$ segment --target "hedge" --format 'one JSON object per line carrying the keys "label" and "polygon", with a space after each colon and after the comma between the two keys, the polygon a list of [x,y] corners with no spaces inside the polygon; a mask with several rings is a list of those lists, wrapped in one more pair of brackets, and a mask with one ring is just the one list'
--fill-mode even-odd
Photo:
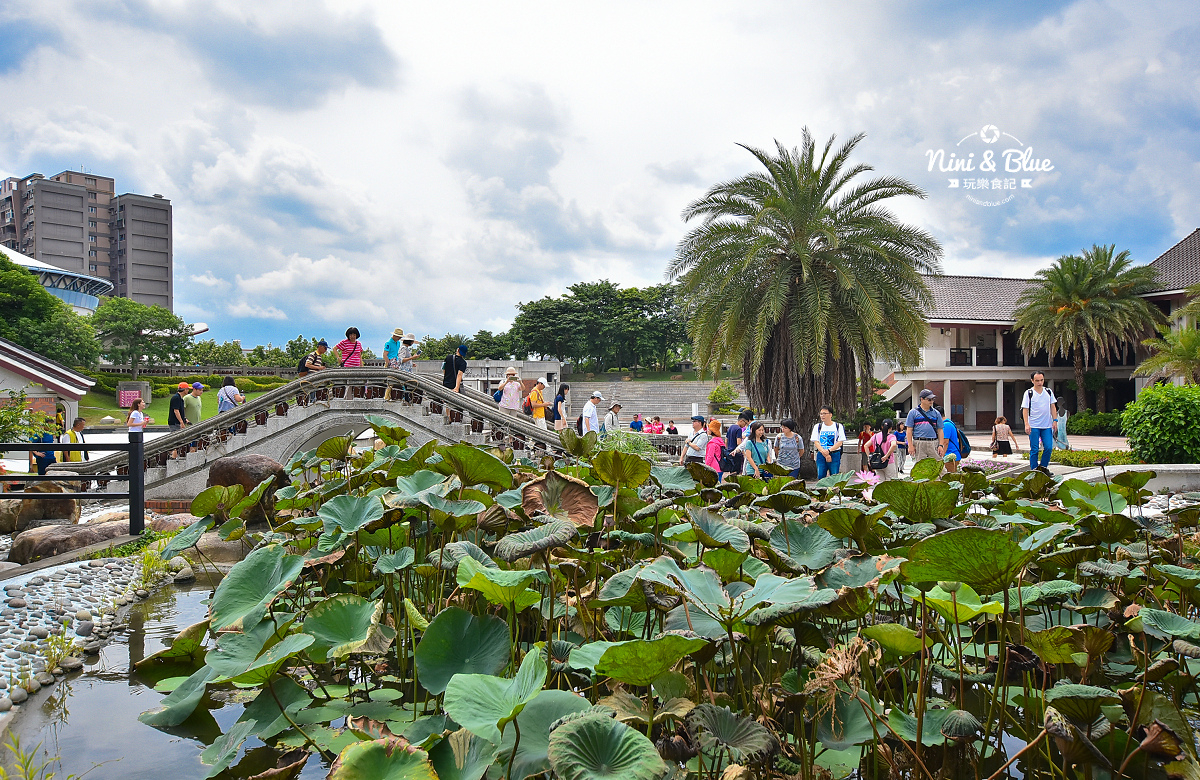
{"label": "hedge", "polygon": [[1108,465],[1128,465],[1142,463],[1131,451],[1081,450],[1071,450],[1053,449],[1051,457],[1052,462],[1068,466],[1081,468],[1093,466],[1096,460],[1101,457],[1108,458]]}
{"label": "hedge", "polygon": [[1088,410],[1069,416],[1067,424],[1067,431],[1068,435],[1093,436],[1118,436],[1122,434],[1121,423],[1121,412],[1094,413]]}
{"label": "hedge", "polygon": [[1128,406],[1122,416],[1123,429],[1128,438],[1130,448],[1137,457],[1148,463],[1200,463],[1200,387],[1192,385],[1179,386],[1163,384],[1146,387],[1133,403]]}

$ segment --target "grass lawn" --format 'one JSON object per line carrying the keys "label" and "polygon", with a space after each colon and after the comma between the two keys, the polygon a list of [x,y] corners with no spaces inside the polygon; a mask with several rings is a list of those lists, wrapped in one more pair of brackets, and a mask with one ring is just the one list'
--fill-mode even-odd
{"label": "grass lawn", "polygon": [[[80,414],[87,422],[88,426],[99,426],[101,418],[111,416],[118,420],[118,426],[123,425],[128,413],[126,409],[119,408],[114,397],[108,393],[87,392],[80,402]],[[154,398],[145,411],[154,420],[156,425],[167,425],[170,397]],[[205,391],[201,397],[203,419],[217,415],[217,393],[215,389]],[[246,393],[247,400],[254,399],[264,393],[258,392]]]}
{"label": "grass lawn", "polygon": [[[622,377],[627,376],[632,377],[632,381],[670,381],[672,377],[681,376],[684,381],[695,381],[699,378],[697,370],[672,372],[668,371],[661,372],[642,369],[635,371],[627,369],[621,371],[600,373],[589,379],[583,374],[574,374],[564,375],[562,381],[571,382],[600,381],[622,381]],[[740,379],[740,372],[722,370],[719,379]],[[706,382],[713,382],[712,375],[704,377]]]}

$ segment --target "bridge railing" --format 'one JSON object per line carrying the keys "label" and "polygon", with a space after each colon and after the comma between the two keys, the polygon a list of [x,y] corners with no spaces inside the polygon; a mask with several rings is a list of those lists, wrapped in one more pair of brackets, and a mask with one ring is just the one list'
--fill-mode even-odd
{"label": "bridge railing", "polygon": [[[450,422],[467,424],[473,434],[487,433],[489,443],[510,446],[520,455],[535,457],[548,452],[563,453],[556,432],[542,430],[524,415],[513,416],[498,408],[491,399],[478,392],[455,393],[428,377],[389,369],[345,368],[323,370],[266,393],[236,408],[146,443],[143,458],[143,469],[164,467],[174,451],[189,449],[193,445],[202,450],[222,444],[235,434],[246,433],[252,428],[267,426],[271,418],[287,418],[292,409],[331,404],[331,400],[345,398],[378,400],[380,412],[394,404],[426,407],[431,414],[444,415]],[[57,468],[68,471],[128,474],[128,455],[118,454],[90,462],[84,466],[77,464],[61,464]]]}

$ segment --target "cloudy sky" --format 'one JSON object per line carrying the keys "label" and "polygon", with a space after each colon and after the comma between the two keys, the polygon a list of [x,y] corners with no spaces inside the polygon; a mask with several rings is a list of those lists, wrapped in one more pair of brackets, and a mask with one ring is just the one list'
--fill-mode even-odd
{"label": "cloudy sky", "polygon": [[[607,278],[625,285],[658,284],[685,226],[679,212],[713,183],[748,172],[755,162],[740,146],[796,145],[805,126],[819,139],[866,133],[856,157],[881,173],[906,177],[929,191],[928,200],[897,204],[896,212],[931,231],[944,244],[946,273],[1024,276],[1058,256],[1097,243],[1113,243],[1148,262],[1200,225],[1200,33],[1192,2],[942,3],[477,2],[439,3],[186,0],[6,0],[0,4],[0,176],[84,168],[117,179],[118,192],[162,193],[174,202],[176,311],[190,321],[205,321],[216,338],[279,344],[298,333],[333,337],[355,324],[377,351],[394,326],[421,334],[507,329],[518,302],[561,293],[572,282]],[[929,171],[929,151],[995,156],[997,174]],[[1011,147],[1053,169],[1005,175],[1002,152]],[[1013,179],[1016,188],[991,192],[992,179]]]}

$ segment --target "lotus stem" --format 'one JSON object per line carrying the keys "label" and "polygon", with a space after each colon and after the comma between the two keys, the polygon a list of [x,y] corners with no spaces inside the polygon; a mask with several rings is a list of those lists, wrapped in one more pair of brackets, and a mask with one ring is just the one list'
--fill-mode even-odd
{"label": "lotus stem", "polygon": [[1016,762],[1018,758],[1026,752],[1032,749],[1046,736],[1047,732],[1044,727],[1036,737],[1010,758],[1006,763],[990,776],[986,780],[996,780],[1005,773],[1009,766]]}

